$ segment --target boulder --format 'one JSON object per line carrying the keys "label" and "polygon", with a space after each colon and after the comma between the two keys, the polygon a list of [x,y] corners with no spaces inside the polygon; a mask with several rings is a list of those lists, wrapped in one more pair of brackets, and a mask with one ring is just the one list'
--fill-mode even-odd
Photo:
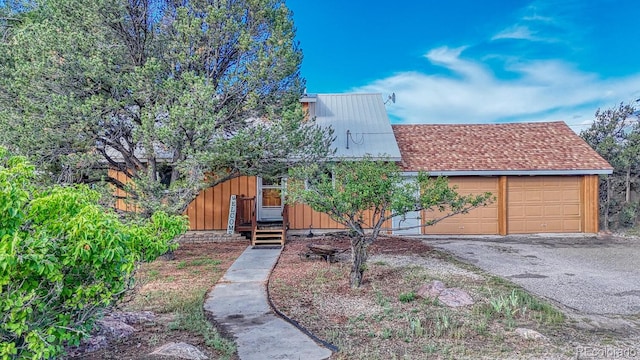
{"label": "boulder", "polygon": [[439,301],[450,307],[459,307],[473,305],[474,302],[470,295],[465,291],[461,289],[457,288],[448,288],[441,291],[438,297]]}
{"label": "boulder", "polygon": [[194,346],[183,342],[176,343],[174,342],[170,342],[158,348],[148,355],[154,356],[152,355],[171,357],[182,359],[195,360],[207,360],[208,358],[204,353]]}
{"label": "boulder", "polygon": [[516,328],[515,331],[519,336],[525,339],[530,340],[541,340],[545,339],[544,335],[534,330],[525,328]]}
{"label": "boulder", "polygon": [[96,322],[99,330],[98,333],[105,336],[109,339],[120,339],[128,337],[137,330],[123,321],[104,318]]}
{"label": "boulder", "polygon": [[416,297],[424,299],[434,299],[438,297],[442,291],[446,289],[445,285],[441,281],[435,280],[430,283],[422,285],[416,293]]}

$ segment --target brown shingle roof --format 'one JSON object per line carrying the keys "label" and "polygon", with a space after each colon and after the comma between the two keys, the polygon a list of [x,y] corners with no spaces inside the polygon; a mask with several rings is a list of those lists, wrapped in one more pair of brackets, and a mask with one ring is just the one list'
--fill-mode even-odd
{"label": "brown shingle roof", "polygon": [[425,124],[417,125],[393,125],[393,130],[402,154],[401,168],[405,171],[540,171],[612,170],[611,166],[563,122],[533,123],[436,125]]}

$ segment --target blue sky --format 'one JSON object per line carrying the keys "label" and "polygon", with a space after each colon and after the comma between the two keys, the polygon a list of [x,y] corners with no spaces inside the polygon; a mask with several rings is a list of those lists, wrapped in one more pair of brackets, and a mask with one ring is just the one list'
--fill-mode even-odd
{"label": "blue sky", "polygon": [[315,2],[292,0],[286,3],[293,10],[297,33],[304,55],[302,74],[306,79],[308,93],[377,92],[385,97],[395,91],[397,102],[386,106],[393,123],[480,123],[563,120],[576,130],[591,122],[596,109],[612,107],[621,102],[633,102],[640,96],[640,1],[630,0],[536,0],[532,1],[510,0],[456,0],[446,1],[432,0],[399,2],[372,0],[326,0]]}

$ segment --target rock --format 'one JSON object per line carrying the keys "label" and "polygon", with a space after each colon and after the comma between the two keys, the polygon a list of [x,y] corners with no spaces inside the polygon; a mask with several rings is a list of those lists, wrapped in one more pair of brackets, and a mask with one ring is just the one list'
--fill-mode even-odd
{"label": "rock", "polygon": [[195,346],[182,342],[177,343],[173,342],[170,342],[158,348],[148,355],[153,355],[166,356],[173,357],[181,359],[202,360],[206,360],[209,358],[197,348]]}
{"label": "rock", "polygon": [[105,316],[102,320],[115,320],[124,322],[130,325],[153,321],[155,318],[155,314],[150,311],[142,311],[140,312],[113,312]]}
{"label": "rock", "polygon": [[474,302],[470,295],[465,291],[461,289],[457,288],[449,288],[441,291],[438,296],[438,300],[446,305],[450,307],[460,307],[464,306],[473,305]]}
{"label": "rock", "polygon": [[416,293],[416,297],[426,299],[428,298],[433,299],[438,297],[442,291],[446,289],[445,285],[441,281],[435,280],[429,284],[425,284],[420,287]]}
{"label": "rock", "polygon": [[136,331],[135,328],[122,321],[104,318],[96,322],[99,329],[98,333],[105,336],[109,339],[120,339],[128,337]]}
{"label": "rock", "polygon": [[108,342],[106,337],[101,335],[96,336],[92,336],[83,340],[79,349],[81,353],[82,352],[87,353],[94,352],[103,348],[107,346]]}
{"label": "rock", "polygon": [[525,339],[532,340],[542,340],[546,338],[540,333],[534,330],[525,328],[516,328],[515,331],[518,335]]}

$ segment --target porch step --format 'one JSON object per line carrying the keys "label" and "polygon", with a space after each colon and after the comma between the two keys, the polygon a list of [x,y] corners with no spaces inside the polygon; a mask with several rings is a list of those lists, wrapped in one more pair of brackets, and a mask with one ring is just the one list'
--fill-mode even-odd
{"label": "porch step", "polygon": [[286,233],[285,229],[256,229],[253,235],[252,240],[252,246],[263,245],[278,245],[283,246],[285,241]]}

